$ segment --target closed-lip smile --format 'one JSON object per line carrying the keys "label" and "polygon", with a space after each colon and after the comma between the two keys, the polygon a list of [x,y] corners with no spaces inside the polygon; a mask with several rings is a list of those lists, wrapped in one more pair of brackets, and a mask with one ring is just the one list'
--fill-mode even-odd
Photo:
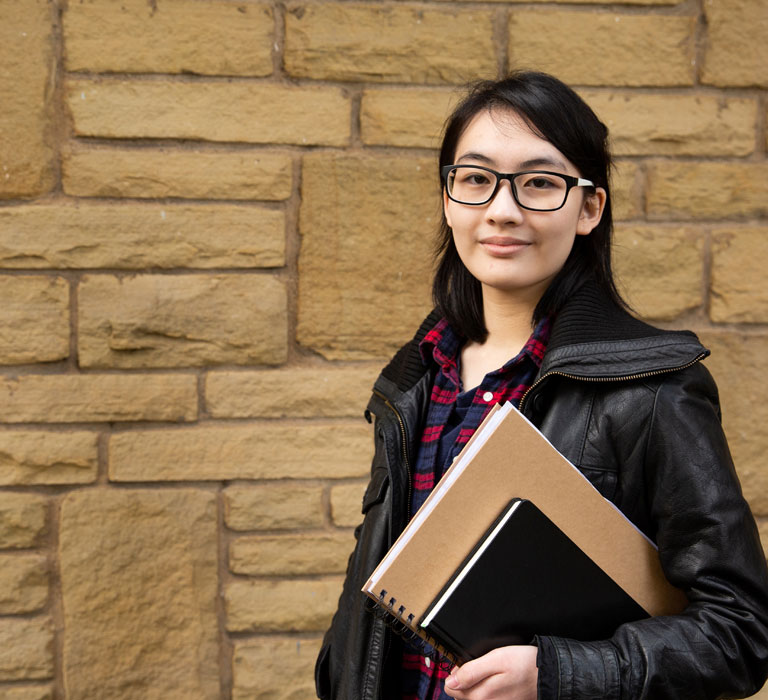
{"label": "closed-lip smile", "polygon": [[499,255],[510,255],[530,245],[528,241],[511,236],[496,235],[480,239],[479,242],[485,250],[492,254]]}

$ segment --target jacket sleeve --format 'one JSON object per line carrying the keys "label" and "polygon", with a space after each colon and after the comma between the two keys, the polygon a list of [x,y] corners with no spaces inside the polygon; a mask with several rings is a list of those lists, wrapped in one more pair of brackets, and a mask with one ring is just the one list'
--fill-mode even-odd
{"label": "jacket sleeve", "polygon": [[760,689],[768,673],[768,574],[755,523],[742,494],[720,423],[716,386],[704,366],[698,366],[669,376],[658,385],[652,409],[648,443],[645,454],[645,480],[662,566],[668,579],[687,594],[689,605],[681,615],[652,618],[620,626],[611,639],[587,643],[556,637],[539,637],[539,697],[543,700],[631,699],[676,700],[750,696]]}

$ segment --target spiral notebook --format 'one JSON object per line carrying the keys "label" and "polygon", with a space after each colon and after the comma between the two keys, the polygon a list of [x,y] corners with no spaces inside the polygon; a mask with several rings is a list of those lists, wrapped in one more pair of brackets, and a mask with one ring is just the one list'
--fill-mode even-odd
{"label": "spiral notebook", "polygon": [[559,453],[537,429],[509,403],[492,410],[369,578],[362,590],[396,626],[427,641],[451,658],[456,657],[420,624],[433,603],[480,542],[499,514],[514,499],[528,499],[646,613],[651,616],[678,613],[686,606],[685,595],[664,578],[655,545],[611,503],[603,498],[585,477]]}

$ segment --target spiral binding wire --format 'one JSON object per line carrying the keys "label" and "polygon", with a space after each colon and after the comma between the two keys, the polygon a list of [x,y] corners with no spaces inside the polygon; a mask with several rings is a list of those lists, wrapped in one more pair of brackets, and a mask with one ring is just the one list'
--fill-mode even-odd
{"label": "spiral binding wire", "polygon": [[425,633],[426,639],[422,638],[413,628],[414,624],[414,614],[409,614],[405,618],[406,608],[402,605],[395,609],[396,601],[394,597],[386,601],[387,591],[382,589],[376,601],[369,597],[366,601],[366,609],[383,621],[399,636],[416,647],[421,654],[437,663],[442,670],[449,673],[453,667],[459,663],[458,659],[438,642]]}

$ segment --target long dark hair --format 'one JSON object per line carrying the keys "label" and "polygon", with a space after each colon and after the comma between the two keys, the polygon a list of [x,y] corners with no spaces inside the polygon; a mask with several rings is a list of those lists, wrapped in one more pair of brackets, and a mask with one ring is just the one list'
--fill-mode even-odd
{"label": "long dark hair", "polygon": [[[609,179],[611,160],[608,144],[608,130],[591,109],[573,90],[554,77],[540,72],[520,71],[498,81],[482,81],[475,84],[447,121],[440,153],[439,167],[453,163],[459,139],[470,122],[479,112],[496,108],[512,110],[524,119],[535,133],[555,146],[578,170],[581,175],[606,191],[606,201],[600,222],[588,236],[577,236],[566,262],[549,286],[535,308],[532,321],[535,325],[543,317],[556,315],[566,301],[587,279],[592,279],[619,307],[626,307],[615,285],[611,264],[612,215]],[[452,233],[443,213],[436,251],[437,266],[433,284],[433,301],[455,329],[470,340],[483,342],[488,334],[484,323],[481,284],[463,265],[455,246]]]}

